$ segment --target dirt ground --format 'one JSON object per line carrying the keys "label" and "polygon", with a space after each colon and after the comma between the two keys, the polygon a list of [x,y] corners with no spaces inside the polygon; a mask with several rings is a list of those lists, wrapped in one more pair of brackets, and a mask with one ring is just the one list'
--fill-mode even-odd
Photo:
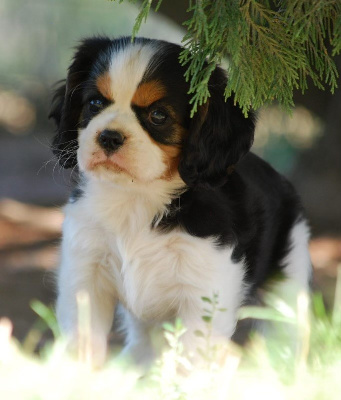
{"label": "dirt ground", "polygon": [[[31,206],[11,200],[1,200],[0,205],[0,318],[5,316],[11,319],[14,325],[14,336],[22,341],[30,330],[37,318],[30,306],[30,302],[35,298],[46,304],[53,305],[55,294],[54,273],[58,260],[58,246],[60,238],[63,215],[59,209]],[[314,285],[316,290],[322,291],[328,306],[332,305],[335,286],[335,279],[338,265],[341,265],[341,238],[320,237],[312,240],[310,250],[315,272]]]}

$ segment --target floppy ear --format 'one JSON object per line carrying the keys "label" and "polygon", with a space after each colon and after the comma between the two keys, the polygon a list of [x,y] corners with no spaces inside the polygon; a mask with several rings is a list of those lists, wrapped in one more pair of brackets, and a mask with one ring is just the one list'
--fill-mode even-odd
{"label": "floppy ear", "polygon": [[224,92],[226,84],[226,77],[224,71],[218,66],[213,73],[209,82],[210,97],[207,103],[200,107],[192,119],[189,134],[184,142],[179,168],[180,175],[186,184],[191,187],[199,187],[212,188],[221,186],[227,181],[229,173],[240,159],[248,152],[252,145],[254,136],[255,118],[253,112],[249,112],[247,119],[235,103],[233,97],[228,98],[225,103]]}
{"label": "floppy ear", "polygon": [[61,166],[65,168],[73,168],[77,163],[77,158],[76,154],[78,146],[78,142],[77,140],[78,134],[76,126],[78,119],[76,114],[74,121],[71,121],[69,117],[71,103],[67,94],[67,86],[66,82],[56,89],[53,99],[51,110],[49,116],[49,118],[55,121],[57,128],[57,132],[52,143],[52,150],[54,154],[58,159]]}
{"label": "floppy ear", "polygon": [[82,107],[82,92],[90,76],[91,70],[100,52],[104,51],[111,43],[110,39],[104,38],[90,38],[82,41],[76,52],[68,71],[68,75],[66,80],[55,92],[49,118],[53,119],[57,126],[57,132],[52,143],[52,151],[57,157],[61,165],[65,168],[69,168],[74,167],[77,163],[78,135],[78,131]]}

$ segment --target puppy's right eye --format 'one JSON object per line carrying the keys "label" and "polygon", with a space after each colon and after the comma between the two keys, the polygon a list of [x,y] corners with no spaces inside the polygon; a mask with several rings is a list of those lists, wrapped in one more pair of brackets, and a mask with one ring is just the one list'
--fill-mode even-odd
{"label": "puppy's right eye", "polygon": [[89,101],[89,109],[91,113],[95,114],[99,112],[103,109],[104,105],[103,101],[99,99],[93,99]]}

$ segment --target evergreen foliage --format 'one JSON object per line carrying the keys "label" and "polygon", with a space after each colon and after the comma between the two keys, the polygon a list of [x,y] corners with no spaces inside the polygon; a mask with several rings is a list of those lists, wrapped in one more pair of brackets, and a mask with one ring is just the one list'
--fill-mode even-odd
{"label": "evergreen foliage", "polygon": [[[333,57],[341,52],[341,0],[189,0],[188,14],[189,18],[184,24],[187,30],[183,40],[185,48],[180,57],[180,62],[187,67],[186,78],[190,83],[191,102],[193,106],[192,113],[196,111],[198,106],[206,102],[209,96],[207,84],[213,69],[227,57],[228,63],[227,69],[229,78],[225,93],[227,98],[234,92],[235,98],[245,113],[251,108],[256,109],[275,100],[288,109],[293,105],[293,89],[300,89],[304,92],[308,85],[308,77],[318,88],[323,89],[328,86],[333,93],[337,86],[338,74]],[[147,18],[151,8],[158,10],[163,0],[143,0],[133,31],[133,37],[137,34],[141,25]],[[138,0],[128,0],[134,2]]]}

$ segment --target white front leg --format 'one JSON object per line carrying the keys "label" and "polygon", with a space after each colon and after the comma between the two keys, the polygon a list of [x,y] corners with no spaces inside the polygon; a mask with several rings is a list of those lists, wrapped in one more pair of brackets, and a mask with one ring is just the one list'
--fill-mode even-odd
{"label": "white front leg", "polygon": [[103,257],[103,249],[98,249],[92,248],[88,238],[84,243],[81,231],[75,233],[74,229],[69,229],[73,226],[72,222],[66,220],[64,226],[64,232],[61,255],[61,263],[58,275],[58,295],[56,309],[58,322],[63,333],[67,335],[68,339],[72,342],[72,346],[78,346],[78,318],[77,293],[84,291],[88,293],[90,306],[90,349],[92,361],[94,366],[99,366],[103,364],[106,358],[107,346],[107,336],[113,323],[114,311],[117,300],[112,277],[109,270],[105,265],[101,264],[101,257]]}

